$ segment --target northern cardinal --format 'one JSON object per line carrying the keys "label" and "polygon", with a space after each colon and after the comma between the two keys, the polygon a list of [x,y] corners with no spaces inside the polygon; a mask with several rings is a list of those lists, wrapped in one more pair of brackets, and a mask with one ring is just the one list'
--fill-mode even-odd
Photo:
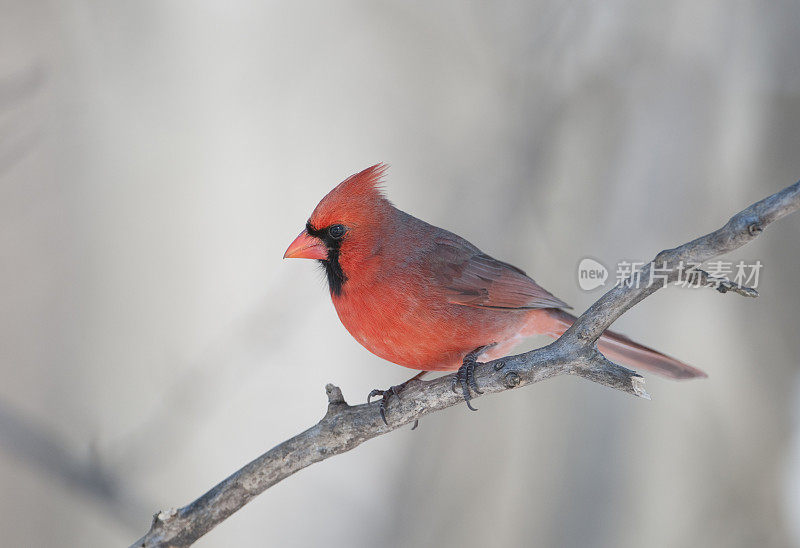
{"label": "northern cardinal", "polygon": [[[541,333],[557,339],[576,319],[564,310],[566,303],[546,291],[520,269],[489,256],[460,236],[429,224],[394,207],[379,187],[387,166],[378,163],[344,180],[319,202],[302,231],[285,252],[284,258],[317,259],[324,267],[332,300],[341,321],[352,336],[369,351],[395,364],[422,371],[415,379],[429,371],[459,371],[453,382],[459,381],[468,407],[472,389],[481,393],[472,374],[478,358],[495,359],[504,355],[523,338]],[[702,371],[608,330],[598,341],[599,350],[610,358],[675,379],[707,376]],[[373,390],[369,397],[380,395],[382,418],[387,397],[398,393],[401,385],[385,390]]]}

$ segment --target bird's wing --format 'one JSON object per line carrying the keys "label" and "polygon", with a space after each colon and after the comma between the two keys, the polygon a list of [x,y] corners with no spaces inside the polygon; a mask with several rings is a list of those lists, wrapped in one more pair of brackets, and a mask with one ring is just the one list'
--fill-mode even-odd
{"label": "bird's wing", "polygon": [[467,306],[486,308],[513,309],[569,308],[567,304],[554,296],[540,286],[523,271],[509,264],[490,257],[468,242],[455,235],[448,235],[435,238],[436,248],[430,257],[437,282],[445,289],[446,298],[452,303]]}

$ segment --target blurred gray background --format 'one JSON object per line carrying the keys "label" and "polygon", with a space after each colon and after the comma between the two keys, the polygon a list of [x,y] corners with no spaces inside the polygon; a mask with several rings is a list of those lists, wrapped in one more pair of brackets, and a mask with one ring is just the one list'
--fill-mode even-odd
{"label": "blurred gray background", "polygon": [[[412,374],[361,349],[338,322],[319,270],[307,261],[282,262],[281,255],[322,195],[346,176],[380,160],[391,164],[386,187],[396,206],[468,238],[481,248],[528,271],[545,287],[582,311],[601,294],[578,289],[575,265],[587,255],[607,264],[642,259],[716,228],[734,212],[800,178],[800,3],[793,1],[418,2],[356,1],[309,3],[174,1],[104,2],[0,0],[0,528],[3,546],[123,546],[143,535],[155,510],[184,505],[246,462],[318,420],[325,410],[324,383],[337,382],[351,403]],[[708,371],[707,380],[677,383],[647,376],[651,403],[569,377],[477,401],[478,414],[459,406],[312,467],[277,485],[202,539],[198,546],[344,546],[739,547],[800,545],[800,350],[796,314],[800,304],[800,214],[771,226],[762,238],[726,259],[762,260],[759,300],[672,287],[651,297],[616,322],[618,330]]]}

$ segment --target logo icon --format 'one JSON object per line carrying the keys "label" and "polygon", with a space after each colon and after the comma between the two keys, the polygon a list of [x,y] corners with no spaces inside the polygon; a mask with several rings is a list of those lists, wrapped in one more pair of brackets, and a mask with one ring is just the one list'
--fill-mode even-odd
{"label": "logo icon", "polygon": [[578,266],[578,283],[581,289],[586,291],[590,291],[604,285],[608,277],[608,271],[606,267],[594,259],[588,257],[581,260]]}

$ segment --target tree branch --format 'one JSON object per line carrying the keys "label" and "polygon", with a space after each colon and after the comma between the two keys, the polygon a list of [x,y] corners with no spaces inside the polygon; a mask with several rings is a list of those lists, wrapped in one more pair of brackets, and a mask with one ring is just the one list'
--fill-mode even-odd
{"label": "tree branch", "polygon": [[[463,402],[462,396],[451,391],[452,376],[448,375],[428,382],[416,381],[405,386],[401,398],[392,398],[387,405],[388,426],[383,423],[378,412],[378,403],[351,406],[346,403],[339,388],[330,384],[326,388],[329,403],[325,416],[314,426],[277,446],[240,469],[193,502],[181,508],[156,514],[149,532],[131,546],[137,547],[188,546],[265,490],[307,466],[352,449],[366,441],[410,423],[425,415]],[[596,340],[622,314],[667,283],[620,284],[611,289],[590,307],[558,340],[543,348],[481,364],[474,372],[483,393],[496,393],[542,381],[557,375],[574,375],[637,396],[649,399],[641,376],[606,359],[596,348]],[[678,247],[660,252],[654,260],[639,269],[640,280],[650,280],[656,269],[666,273],[668,283],[677,280],[682,265],[698,264],[742,246],[759,235],[767,225],[800,208],[800,181],[734,215],[722,228]],[[725,281],[722,292],[730,290],[743,295],[755,296],[754,290]],[[701,285],[720,285],[706,273],[699,271]]]}

